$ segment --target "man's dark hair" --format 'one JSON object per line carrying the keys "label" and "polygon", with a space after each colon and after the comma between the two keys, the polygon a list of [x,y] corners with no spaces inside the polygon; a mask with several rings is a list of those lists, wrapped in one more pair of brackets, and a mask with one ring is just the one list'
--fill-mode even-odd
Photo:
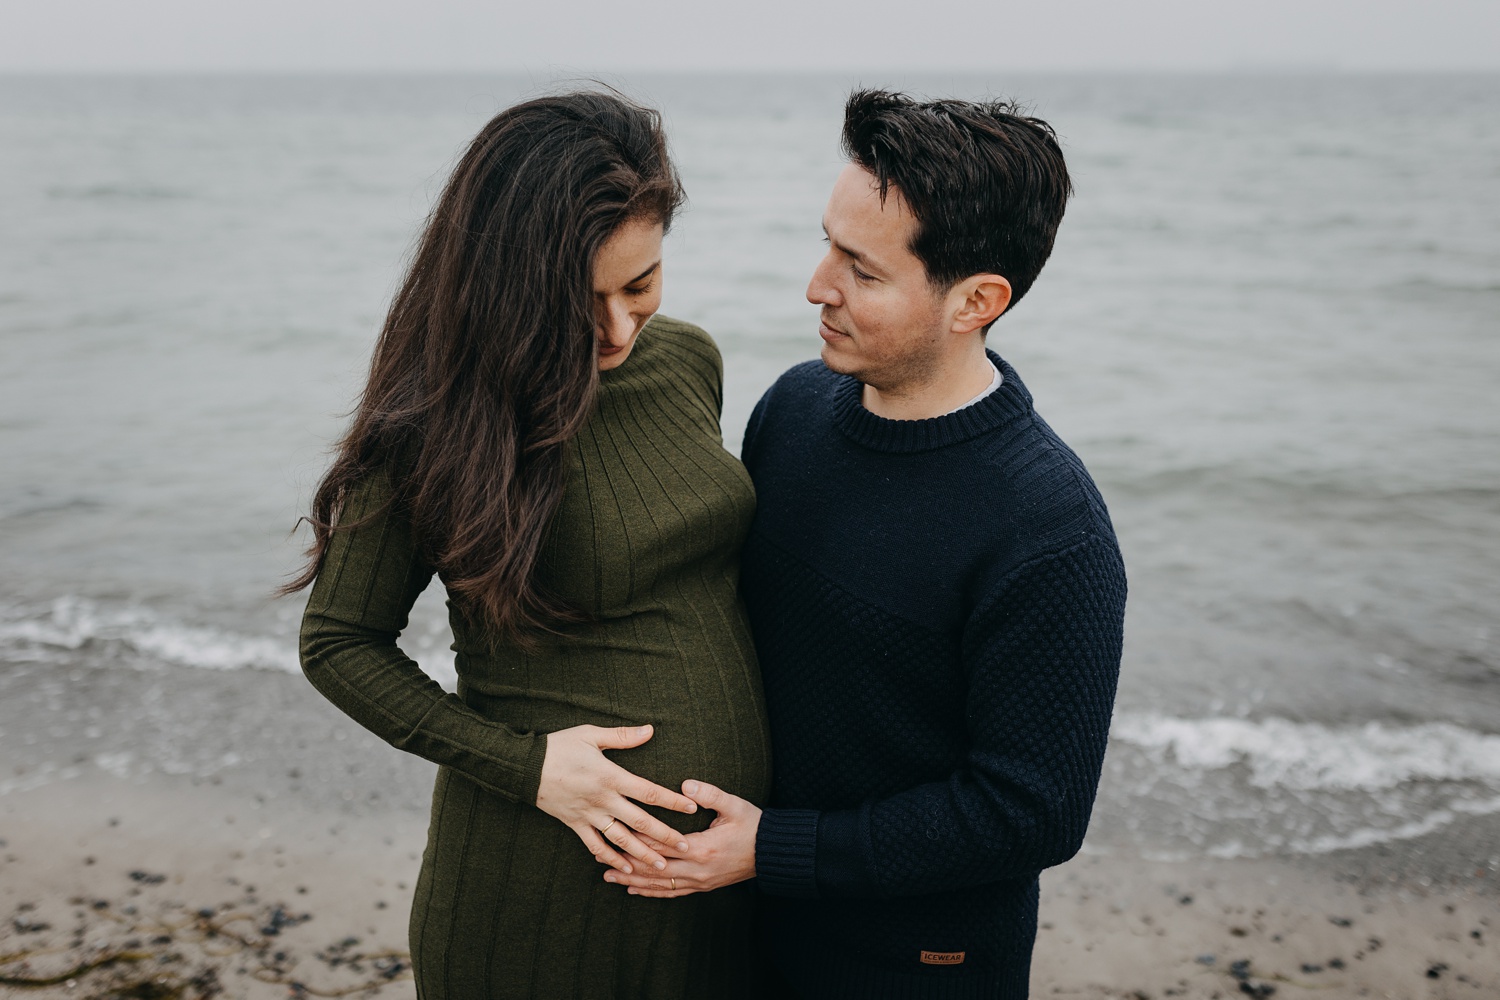
{"label": "man's dark hair", "polygon": [[900,93],[870,89],[854,91],[847,101],[842,146],[849,159],[875,176],[883,201],[894,184],[919,223],[910,249],[923,262],[930,282],[944,289],[976,273],[997,273],[1011,282],[1013,305],[1031,287],[1052,249],[1072,186],[1053,128],[1040,119],[1025,115],[1011,102],[970,102],[950,99],[920,102]]}

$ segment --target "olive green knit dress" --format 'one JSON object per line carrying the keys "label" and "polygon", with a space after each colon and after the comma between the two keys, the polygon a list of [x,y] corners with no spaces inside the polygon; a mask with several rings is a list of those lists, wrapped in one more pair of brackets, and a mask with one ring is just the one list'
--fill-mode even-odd
{"label": "olive green knit dress", "polygon": [[[566,492],[538,569],[543,583],[590,613],[592,620],[529,650],[496,643],[450,603],[459,693],[445,694],[397,645],[412,605],[433,574],[417,554],[409,522],[393,507],[331,540],[300,631],[303,668],[313,684],[342,710],[393,745],[439,763],[428,840],[412,909],[410,937],[418,994],[426,1000],[529,998],[705,998],[745,994],[753,896],[749,883],[678,899],[648,900],[602,880],[603,871],[571,830],[534,806],[548,733],[577,725],[654,724],[656,734],[643,747],[609,753],[621,766],[674,790],[686,777],[704,779],[760,804],[769,789],[769,746],[759,674],[738,588],[739,552],[754,510],[753,489],[745,470],[721,445],[722,368],[717,348],[699,328],[658,316],[645,326],[625,363],[602,374],[597,411],[572,445]],[[392,485],[381,473],[362,483],[346,505],[346,522],[386,509]],[[713,815],[656,812],[679,830],[703,829]]]}

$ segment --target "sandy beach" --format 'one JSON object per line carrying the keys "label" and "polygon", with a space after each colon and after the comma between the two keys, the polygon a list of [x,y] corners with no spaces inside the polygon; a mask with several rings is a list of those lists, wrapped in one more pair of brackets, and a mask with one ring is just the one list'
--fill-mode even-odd
{"label": "sandy beach", "polygon": [[243,800],[206,788],[154,788],[80,779],[3,799],[4,858],[3,897],[6,925],[0,935],[0,983],[30,996],[85,997],[236,997],[335,996],[361,992],[394,997],[411,995],[404,928],[424,830],[406,818],[397,823],[344,824],[335,816],[270,817]]}
{"label": "sandy beach", "polygon": [[[145,786],[81,777],[0,799],[4,849],[0,981],[17,995],[48,997],[160,997],[411,996],[404,927],[424,833],[422,821],[404,813],[353,818],[331,811],[269,809],[214,787],[171,782]],[[1151,862],[1084,856],[1047,874],[1032,989],[1039,998],[1298,997],[1488,998],[1500,995],[1500,899],[1490,872],[1464,883],[1376,885],[1337,871],[1337,865],[1279,862]]]}
{"label": "sandy beach", "polygon": [[1041,927],[1033,967],[1033,996],[1105,998],[1354,997],[1432,998],[1500,996],[1500,953],[1493,939],[1500,930],[1500,909],[1492,871],[1468,884],[1374,884],[1340,870],[1337,859],[1323,859],[1317,864],[1264,861],[1172,863],[1081,857],[1044,875]]}
{"label": "sandy beach", "polygon": [[[412,996],[406,949],[406,917],[426,829],[427,765],[382,746],[325,705],[297,676],[268,671],[10,670],[0,684],[0,730],[7,752],[0,784],[0,994],[31,997],[161,997]],[[1489,998],[1500,996],[1500,881],[1494,819],[1479,817],[1413,840],[1310,858],[1170,862],[1086,853],[1044,876],[1042,922],[1033,969],[1033,994],[1041,998],[1296,997]]]}

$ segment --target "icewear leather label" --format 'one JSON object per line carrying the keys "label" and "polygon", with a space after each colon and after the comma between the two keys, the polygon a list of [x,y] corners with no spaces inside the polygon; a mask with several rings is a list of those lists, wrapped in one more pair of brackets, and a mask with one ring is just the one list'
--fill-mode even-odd
{"label": "icewear leather label", "polygon": [[924,950],[920,951],[920,960],[922,964],[937,965],[955,965],[963,963],[967,952],[939,952]]}

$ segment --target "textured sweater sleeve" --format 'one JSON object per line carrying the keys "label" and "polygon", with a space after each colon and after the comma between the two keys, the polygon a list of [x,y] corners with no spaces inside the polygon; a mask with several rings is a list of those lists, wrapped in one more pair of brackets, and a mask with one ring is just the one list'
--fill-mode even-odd
{"label": "textured sweater sleeve", "polygon": [[741,462],[753,473],[753,468],[758,456],[756,448],[758,434],[764,417],[764,413],[770,393],[769,389],[757,403],[749,418],[742,438],[741,449]]}
{"label": "textured sweater sleeve", "polygon": [[356,486],[344,508],[343,519],[356,527],[334,532],[305,610],[300,637],[301,662],[306,676],[323,695],[356,721],[392,745],[461,772],[485,788],[513,800],[534,803],[547,744],[544,735],[518,732],[483,718],[425,674],[396,644],[407,623],[410,609],[434,573],[419,557],[409,521],[391,501],[389,474],[380,470]]}
{"label": "textured sweater sleeve", "polygon": [[1125,593],[1124,572],[1114,540],[1091,535],[1083,542],[1018,567],[975,612],[965,630],[963,652],[967,677],[965,713],[969,749],[962,766],[944,778],[845,810],[766,809],[757,836],[757,874],[761,890],[777,895],[882,897],[925,894],[1027,876],[1071,858],[1083,841],[1101,770],[1121,655]]}

